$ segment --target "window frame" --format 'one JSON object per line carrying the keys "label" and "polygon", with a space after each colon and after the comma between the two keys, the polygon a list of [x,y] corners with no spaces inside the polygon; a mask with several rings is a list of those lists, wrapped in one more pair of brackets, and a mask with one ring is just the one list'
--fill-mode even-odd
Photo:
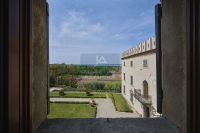
{"label": "window frame", "polygon": [[133,76],[131,74],[130,79],[130,85],[133,86]]}
{"label": "window frame", "polygon": [[133,61],[130,61],[130,67],[133,67]]}
{"label": "window frame", "polygon": [[126,88],[124,84],[123,87],[123,92],[126,96]]}
{"label": "window frame", "polygon": [[[143,59],[143,68],[146,69],[149,67],[148,64],[148,60],[147,59]],[[145,63],[146,60],[146,65]]]}

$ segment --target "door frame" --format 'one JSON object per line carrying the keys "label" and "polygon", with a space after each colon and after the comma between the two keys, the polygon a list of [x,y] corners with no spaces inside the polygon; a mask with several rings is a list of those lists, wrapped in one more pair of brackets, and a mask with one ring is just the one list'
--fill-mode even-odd
{"label": "door frame", "polygon": [[200,4],[199,0],[186,0],[187,10],[186,8],[187,18],[187,24],[186,22],[187,30],[186,34],[187,38],[187,133],[195,133],[200,132],[200,123],[199,125],[200,117],[199,113],[200,111],[200,86],[199,81],[200,83],[200,23],[199,25],[200,19]]}
{"label": "door frame", "polygon": [[7,104],[6,99],[5,99],[7,94],[5,89],[7,84],[7,77],[6,79],[7,71],[7,59],[8,57],[6,53],[7,49],[7,46],[5,45],[6,41],[7,40],[5,35],[6,29],[5,27],[8,13],[6,12],[5,11],[6,8],[8,3],[4,1],[1,0],[0,3],[0,86],[1,84],[0,91],[0,132],[7,132],[7,121],[6,112]]}
{"label": "door frame", "polygon": [[149,118],[150,116],[150,107],[146,105],[143,105],[143,117],[145,118]]}
{"label": "door frame", "polygon": [[148,83],[145,79],[142,84],[143,84],[143,95],[146,99],[147,97],[148,99],[149,93]]}
{"label": "door frame", "polygon": [[157,83],[156,81],[157,89],[157,112],[161,114],[162,114],[162,106],[163,98],[162,81],[162,56],[161,58],[162,54],[161,47],[162,47],[161,42],[161,26],[162,12],[162,8],[161,4],[157,4],[155,7],[155,27],[156,43],[156,71]]}
{"label": "door frame", "polygon": [[4,6],[1,9],[1,25],[1,36],[3,40],[0,41],[1,43],[1,57],[0,61],[2,62],[0,68],[3,73],[1,76],[1,81],[2,85],[0,89],[1,95],[4,95],[0,99],[4,102],[0,106],[1,106],[0,110],[3,117],[0,121],[1,122],[3,121],[4,125],[0,129],[0,131],[7,133],[32,133],[32,103],[31,98],[32,100],[31,79],[31,56],[31,41],[32,43],[31,34],[32,31],[31,26],[32,2],[32,0],[1,0],[1,6]]}

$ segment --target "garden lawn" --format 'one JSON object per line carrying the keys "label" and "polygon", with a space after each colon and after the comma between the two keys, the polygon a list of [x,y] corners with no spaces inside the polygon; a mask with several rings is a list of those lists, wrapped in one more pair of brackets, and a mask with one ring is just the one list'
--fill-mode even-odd
{"label": "garden lawn", "polygon": [[50,115],[49,113],[48,118],[52,119],[53,118],[95,118],[96,116],[96,106],[92,106],[89,104],[76,104],[60,103],[51,103],[50,106]]}
{"label": "garden lawn", "polygon": [[119,93],[110,93],[109,96],[112,100],[115,107],[117,111],[124,112],[133,112],[129,105],[128,104],[125,98]]}
{"label": "garden lawn", "polygon": [[50,97],[56,97],[71,98],[106,98],[106,93],[94,92],[91,93],[91,95],[87,96],[85,92],[65,92],[65,95],[63,96],[59,96],[59,93],[57,92],[51,92],[50,95]]}

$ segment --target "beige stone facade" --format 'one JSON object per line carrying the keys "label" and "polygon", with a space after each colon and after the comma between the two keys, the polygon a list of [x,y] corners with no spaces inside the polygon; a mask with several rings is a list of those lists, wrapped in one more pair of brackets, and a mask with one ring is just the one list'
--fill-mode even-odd
{"label": "beige stone facade", "polygon": [[155,38],[153,37],[141,43],[134,48],[131,48],[124,52],[123,51],[122,58],[122,93],[123,95],[134,109],[143,117],[152,117],[159,116],[159,115],[156,110],[157,106],[157,97],[156,76],[156,49]]}

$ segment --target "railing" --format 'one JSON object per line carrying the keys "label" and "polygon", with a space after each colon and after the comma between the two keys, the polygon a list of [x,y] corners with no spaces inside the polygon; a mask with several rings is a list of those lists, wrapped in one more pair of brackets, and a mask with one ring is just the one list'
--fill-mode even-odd
{"label": "railing", "polygon": [[150,96],[147,97],[141,94],[141,90],[137,89],[134,89],[134,94],[133,94],[135,98],[143,104],[152,104],[152,97]]}

